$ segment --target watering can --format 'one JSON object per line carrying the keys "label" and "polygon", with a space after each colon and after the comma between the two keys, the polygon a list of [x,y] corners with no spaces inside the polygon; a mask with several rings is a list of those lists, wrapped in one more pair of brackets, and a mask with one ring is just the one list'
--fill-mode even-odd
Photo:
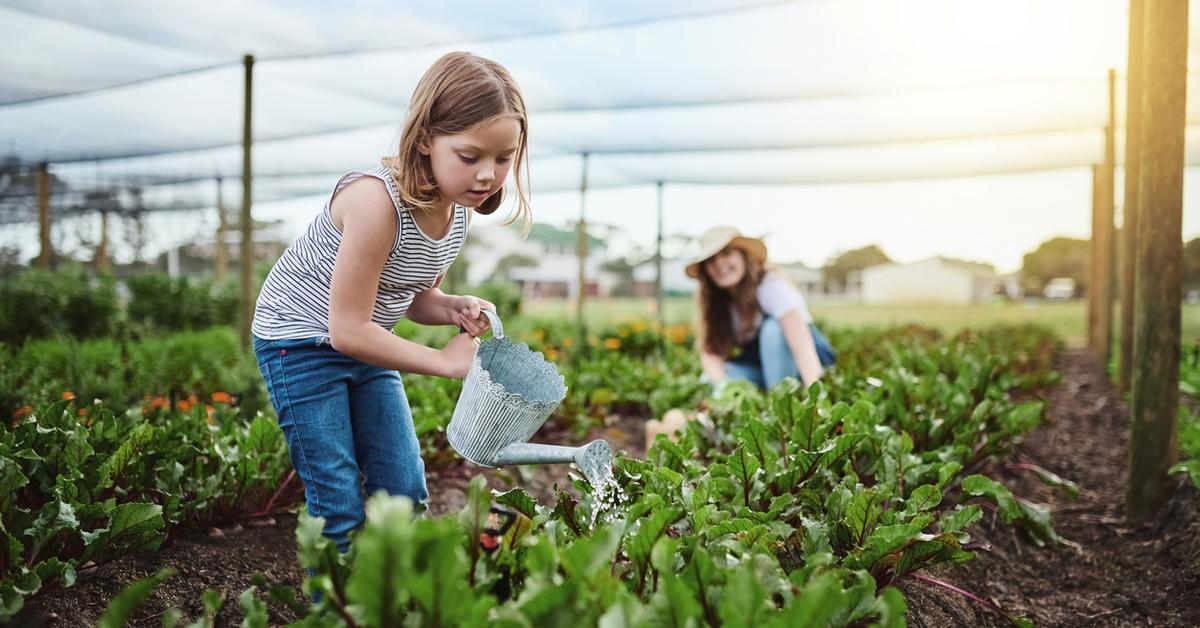
{"label": "watering can", "polygon": [[598,486],[611,476],[612,450],[605,440],[596,440],[584,446],[572,447],[529,443],[528,441],[567,395],[564,378],[541,353],[532,351],[525,343],[516,343],[505,336],[500,318],[491,310],[482,310],[491,323],[493,337],[481,343],[467,375],[447,431],[449,443],[458,453],[471,462],[487,467],[527,464],[575,463],[593,485]]}

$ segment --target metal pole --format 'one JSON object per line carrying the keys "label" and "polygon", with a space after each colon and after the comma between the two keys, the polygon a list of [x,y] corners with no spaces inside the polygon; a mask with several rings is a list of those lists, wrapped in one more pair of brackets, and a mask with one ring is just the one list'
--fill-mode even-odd
{"label": "metal pole", "polygon": [[660,323],[665,322],[664,301],[663,274],[663,262],[662,248],[663,242],[663,213],[664,208],[663,195],[664,183],[660,181],[656,183],[657,193],[657,233],[655,259],[656,271],[655,293],[656,313]]}
{"label": "metal pole", "polygon": [[582,155],[582,169],[580,193],[580,216],[577,227],[578,284],[577,299],[577,321],[579,330],[580,346],[586,353],[587,350],[587,339],[584,315],[584,308],[586,289],[586,276],[585,263],[587,255],[588,242],[585,216],[589,153],[585,152]]}
{"label": "metal pole", "polygon": [[50,180],[47,163],[43,162],[38,165],[36,172],[36,185],[38,201],[39,223],[39,234],[40,250],[37,262],[39,268],[48,268],[52,265],[53,253],[50,232],[51,228],[49,210]]}
{"label": "metal pole", "polygon": [[252,200],[252,82],[254,59],[253,55],[245,55],[243,60],[245,77],[244,96],[243,163],[243,186],[241,220],[241,237],[239,261],[241,285],[241,316],[240,325],[241,339],[244,346],[250,344],[250,329],[254,307],[254,286],[252,285],[254,273]]}
{"label": "metal pole", "polygon": [[1129,0],[1129,39],[1127,68],[1126,125],[1124,170],[1125,180],[1121,242],[1120,309],[1120,341],[1118,375],[1118,390],[1121,395],[1129,392],[1132,374],[1133,352],[1136,256],[1138,237],[1138,201],[1141,165],[1142,86],[1145,12],[1144,0]]}
{"label": "metal pole", "polygon": [[1188,37],[1188,3],[1177,0],[1146,0],[1143,93],[1143,117],[1136,284],[1134,355],[1138,357],[1132,371],[1132,411],[1129,477],[1127,485],[1126,516],[1131,520],[1140,520],[1162,508],[1171,492],[1167,471],[1178,457],[1179,368],[1181,347],[1182,220]]}

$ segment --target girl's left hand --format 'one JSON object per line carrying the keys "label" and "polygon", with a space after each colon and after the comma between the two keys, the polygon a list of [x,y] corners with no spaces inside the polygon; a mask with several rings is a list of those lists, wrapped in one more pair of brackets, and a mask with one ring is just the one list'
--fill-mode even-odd
{"label": "girl's left hand", "polygon": [[488,319],[480,310],[486,309],[495,312],[495,306],[491,302],[470,295],[453,296],[450,304],[451,318],[453,324],[457,325],[467,333],[474,337],[480,337],[490,329],[490,323]]}

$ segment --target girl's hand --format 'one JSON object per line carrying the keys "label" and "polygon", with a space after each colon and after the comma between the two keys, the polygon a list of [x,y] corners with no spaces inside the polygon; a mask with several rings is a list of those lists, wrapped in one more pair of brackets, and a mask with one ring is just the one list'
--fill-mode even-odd
{"label": "girl's hand", "polygon": [[472,296],[465,295],[461,296],[453,296],[450,304],[451,318],[452,322],[472,337],[480,337],[490,329],[490,323],[486,316],[481,313],[484,308],[495,313],[495,306],[491,302]]}
{"label": "girl's hand", "polygon": [[468,373],[479,344],[478,340],[467,333],[460,333],[453,338],[440,353],[443,363],[441,370],[443,376],[448,378],[461,379],[465,378]]}

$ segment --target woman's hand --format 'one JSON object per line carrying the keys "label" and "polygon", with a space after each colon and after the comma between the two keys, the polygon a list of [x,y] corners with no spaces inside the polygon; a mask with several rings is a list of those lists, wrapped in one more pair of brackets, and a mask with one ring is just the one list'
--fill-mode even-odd
{"label": "woman's hand", "polygon": [[485,309],[495,312],[495,306],[491,302],[470,295],[451,296],[449,306],[452,322],[472,337],[480,337],[490,329],[490,323],[488,319],[481,311]]}
{"label": "woman's hand", "polygon": [[443,364],[440,370],[442,375],[447,378],[464,379],[469,371],[479,345],[479,341],[468,333],[460,333],[450,340],[440,354]]}

